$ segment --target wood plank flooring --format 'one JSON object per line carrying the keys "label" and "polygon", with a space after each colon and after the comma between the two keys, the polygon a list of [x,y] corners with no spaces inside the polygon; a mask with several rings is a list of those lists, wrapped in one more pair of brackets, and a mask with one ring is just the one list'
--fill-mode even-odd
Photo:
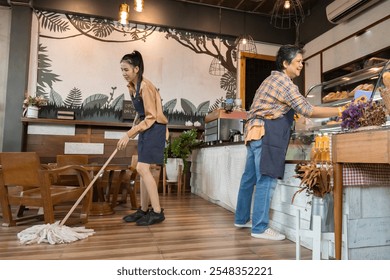
{"label": "wood plank flooring", "polygon": [[[91,216],[85,227],[94,229],[96,233],[86,239],[67,244],[52,245],[44,244],[23,245],[19,244],[16,234],[24,229],[40,222],[31,223],[14,227],[0,227],[0,260],[120,260],[243,260],[284,260],[295,259],[295,243],[289,240],[279,241],[271,241],[251,238],[249,229],[238,229],[233,226],[234,214],[193,194],[186,194],[180,197],[175,194],[160,196],[161,204],[165,209],[166,220],[162,223],[146,227],[142,227],[123,222],[122,217],[127,214],[133,212],[130,204],[123,204],[116,207],[114,215],[98,216]],[[311,251],[302,247],[301,252],[302,259],[311,259]]]}

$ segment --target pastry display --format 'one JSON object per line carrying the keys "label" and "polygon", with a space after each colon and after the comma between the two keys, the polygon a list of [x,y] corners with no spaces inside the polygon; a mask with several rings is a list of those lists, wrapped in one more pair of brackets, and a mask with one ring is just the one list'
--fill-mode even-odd
{"label": "pastry display", "polygon": [[359,90],[368,91],[372,92],[374,89],[374,85],[372,84],[361,84],[356,87],[350,92],[349,97],[354,97],[355,93]]}
{"label": "pastry display", "polygon": [[374,86],[375,85],[366,83],[367,84],[361,84],[357,86],[351,91],[350,92],[346,91],[341,91],[331,92],[322,98],[323,103],[326,103],[344,99],[354,97],[355,94],[357,90],[370,91],[372,92],[374,88]]}
{"label": "pastry display", "polygon": [[325,103],[348,98],[348,92],[346,91],[337,91],[335,92],[331,92],[325,96],[323,97],[322,101]]}

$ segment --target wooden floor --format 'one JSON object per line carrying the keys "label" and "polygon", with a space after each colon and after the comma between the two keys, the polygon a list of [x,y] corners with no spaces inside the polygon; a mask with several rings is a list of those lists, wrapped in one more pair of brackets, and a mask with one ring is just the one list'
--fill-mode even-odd
{"label": "wooden floor", "polygon": [[[248,259],[253,260],[282,260],[295,259],[295,243],[288,240],[280,241],[271,241],[251,238],[249,229],[238,229],[233,226],[234,214],[193,194],[187,194],[179,197],[174,194],[161,197],[161,203],[165,210],[166,220],[162,223],[146,227],[141,227],[131,223],[122,222],[122,216],[132,212],[130,203],[117,206],[113,215],[99,216],[90,217],[86,227],[94,229],[96,233],[86,239],[67,244],[53,245],[44,244],[24,245],[19,244],[16,234],[24,229],[40,222],[36,222],[14,227],[0,227],[0,260],[105,260],[116,259],[129,260],[133,259],[140,260],[240,260]],[[302,247],[301,252],[302,259],[311,259],[311,251]]]}

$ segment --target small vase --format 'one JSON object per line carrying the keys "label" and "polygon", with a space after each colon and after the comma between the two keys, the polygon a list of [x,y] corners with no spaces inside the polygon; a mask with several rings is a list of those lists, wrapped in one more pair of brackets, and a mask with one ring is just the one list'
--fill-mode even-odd
{"label": "small vase", "polygon": [[26,117],[29,118],[38,118],[38,112],[39,108],[35,106],[29,106],[27,109]]}

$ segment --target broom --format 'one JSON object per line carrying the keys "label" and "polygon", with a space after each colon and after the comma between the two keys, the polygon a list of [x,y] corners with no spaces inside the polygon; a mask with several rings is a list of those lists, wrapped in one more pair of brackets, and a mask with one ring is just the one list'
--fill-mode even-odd
{"label": "broom", "polygon": [[72,207],[62,221],[58,221],[53,224],[36,225],[26,229],[18,233],[17,236],[19,239],[21,244],[48,243],[53,245],[56,244],[70,243],[79,240],[87,238],[95,233],[93,229],[87,229],[84,227],[76,227],[72,228],[64,225],[65,223],[87,193],[115,155],[118,151],[116,148],[114,151],[98,172],[90,183]]}

